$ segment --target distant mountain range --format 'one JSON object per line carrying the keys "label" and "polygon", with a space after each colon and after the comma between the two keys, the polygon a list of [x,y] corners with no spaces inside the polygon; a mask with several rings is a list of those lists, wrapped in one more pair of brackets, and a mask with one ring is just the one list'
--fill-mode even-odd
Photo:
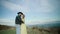
{"label": "distant mountain range", "polygon": [[31,27],[37,27],[48,28],[60,28],[60,21],[52,21],[54,22],[49,22],[44,24],[40,24],[32,25],[28,25]]}
{"label": "distant mountain range", "polygon": [[43,27],[54,28],[59,28],[60,26],[60,21],[57,21],[53,22],[49,22],[48,24],[44,24],[42,25]]}

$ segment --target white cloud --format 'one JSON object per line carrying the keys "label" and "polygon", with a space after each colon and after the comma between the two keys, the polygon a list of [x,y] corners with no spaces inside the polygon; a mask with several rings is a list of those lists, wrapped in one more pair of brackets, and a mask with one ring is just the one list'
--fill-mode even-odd
{"label": "white cloud", "polygon": [[14,26],[15,26],[15,24],[14,20],[10,19],[0,19],[0,24],[3,25]]}
{"label": "white cloud", "polygon": [[39,4],[40,2],[40,7],[38,9],[40,8],[40,11],[43,12],[48,13],[53,11],[54,10],[54,6],[50,4],[48,0],[40,0]]}
{"label": "white cloud", "polygon": [[[13,11],[23,11],[23,12],[28,12],[30,10],[30,8],[32,8],[35,9],[35,11],[37,11],[38,12],[39,11],[39,12],[50,12],[53,11],[54,8],[54,6],[51,5],[48,0],[35,0],[35,2],[31,0],[30,1],[25,0],[23,1],[24,2],[23,5],[15,4],[7,1],[3,1],[3,4],[2,5],[5,6],[6,8],[13,10]],[[18,2],[17,0],[16,2]],[[30,3],[31,5],[29,5]],[[32,4],[34,5],[32,6]],[[33,3],[31,4],[31,3]],[[35,3],[36,3],[36,4]],[[30,8],[29,7],[30,7]]]}
{"label": "white cloud", "polygon": [[35,19],[31,20],[27,20],[25,23],[30,25],[41,24],[48,24],[50,21],[51,23],[55,21],[60,21],[60,20],[54,19],[46,19],[42,20],[44,19],[38,20],[33,20]]}
{"label": "white cloud", "polygon": [[[36,0],[36,2],[34,2],[35,0],[33,0],[33,1],[32,0],[28,2],[27,0],[26,1],[24,0],[25,3],[22,5],[15,4],[7,1],[2,1],[2,4],[5,7],[13,11],[22,11],[22,12],[28,12],[30,10],[29,7],[32,8],[33,12],[37,11],[36,12],[39,11],[41,13],[41,12],[48,13],[54,10],[54,6],[49,3],[48,0]],[[42,22],[47,22],[48,21],[49,22],[49,21],[55,21],[55,19],[51,19],[51,20],[38,20],[37,21],[35,20],[35,21],[31,21],[29,19],[26,24],[37,24],[37,23],[34,23],[34,22],[37,22],[43,24]],[[3,24],[12,24],[13,23],[14,24],[14,20],[10,20],[10,19],[0,19],[1,24],[3,23]],[[38,3],[40,3],[39,5]],[[32,5],[33,5],[33,8]],[[15,1],[15,0],[14,1]],[[18,2],[18,1],[17,2]],[[31,1],[32,1],[32,2]],[[31,4],[31,5],[30,4]],[[27,6],[26,6],[27,5]],[[43,13],[42,13],[43,14]],[[32,23],[33,22],[33,23]]]}
{"label": "white cloud", "polygon": [[[29,10],[32,10],[30,9],[31,7],[34,13],[34,11],[39,12],[43,12],[48,13],[53,11],[54,10],[54,6],[50,4],[48,0],[35,0],[31,1],[33,0],[27,0],[29,1],[25,0],[21,1],[23,2],[22,5],[20,4],[19,3],[20,0],[14,2],[17,2],[19,4],[15,4],[7,1],[3,1],[2,4],[2,5],[11,10],[16,11],[29,12]],[[32,4],[31,5],[31,3],[32,3]]]}
{"label": "white cloud", "polygon": [[53,11],[54,10],[54,6],[51,4],[50,3],[48,0],[29,0],[28,4],[31,9],[31,10],[35,12],[35,11],[38,12],[43,12],[48,13]]}
{"label": "white cloud", "polygon": [[7,8],[13,11],[19,11],[17,12],[21,11],[24,12],[28,12],[29,10],[29,8],[27,7],[16,4],[6,1],[2,1],[2,5]]}
{"label": "white cloud", "polygon": [[[54,21],[59,21],[55,19],[47,19],[45,20],[26,20],[25,23],[26,25],[30,25],[41,24],[48,24],[50,21],[52,23]],[[15,26],[15,20],[11,19],[0,19],[0,24],[5,25],[11,26]]]}

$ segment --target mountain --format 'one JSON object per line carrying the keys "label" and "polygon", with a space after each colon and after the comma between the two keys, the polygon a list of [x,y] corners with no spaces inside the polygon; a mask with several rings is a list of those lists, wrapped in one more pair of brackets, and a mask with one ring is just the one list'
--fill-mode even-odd
{"label": "mountain", "polygon": [[49,24],[45,24],[41,25],[44,27],[53,28],[59,28],[60,26],[60,21],[56,21],[52,22],[47,23]]}
{"label": "mountain", "polygon": [[39,24],[33,25],[29,25],[29,27],[36,27],[47,28],[59,28],[60,26],[60,21],[51,21],[53,22],[48,22],[44,24]]}

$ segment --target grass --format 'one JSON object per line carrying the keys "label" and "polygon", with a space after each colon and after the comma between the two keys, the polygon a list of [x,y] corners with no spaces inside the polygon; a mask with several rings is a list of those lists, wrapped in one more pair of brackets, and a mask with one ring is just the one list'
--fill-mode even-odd
{"label": "grass", "polygon": [[[37,29],[27,28],[27,33],[30,34],[59,34],[55,32],[48,32],[43,30],[43,31]],[[16,30],[15,29],[12,29],[8,30],[0,30],[0,34],[16,34]]]}
{"label": "grass", "polygon": [[16,34],[16,31],[14,30],[2,30],[1,29],[0,34]]}
{"label": "grass", "polygon": [[[0,34],[16,34],[16,30],[2,30],[1,29]],[[40,32],[36,30],[29,29],[28,32],[28,34],[39,34]]]}
{"label": "grass", "polygon": [[[36,30],[28,29],[27,33],[28,31],[28,34],[54,34],[54,33],[49,33],[45,31],[42,32],[35,29]],[[16,34],[16,30],[2,30],[1,29],[0,34]],[[58,34],[56,32],[55,34]]]}

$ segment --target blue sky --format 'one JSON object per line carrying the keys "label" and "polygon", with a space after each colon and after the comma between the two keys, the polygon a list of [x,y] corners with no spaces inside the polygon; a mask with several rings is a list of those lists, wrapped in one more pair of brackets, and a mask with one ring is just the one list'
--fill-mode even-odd
{"label": "blue sky", "polygon": [[[16,16],[18,11],[19,12],[19,11],[23,12],[25,14],[25,22],[26,24],[39,24],[40,23],[40,24],[43,24],[43,22],[58,21],[60,20],[60,9],[59,9],[60,8],[59,6],[60,4],[59,3],[60,3],[60,0],[0,0],[0,24],[5,24],[5,25],[13,25],[14,24],[14,20]],[[37,22],[37,23],[34,23],[34,22]],[[10,24],[9,23],[10,23]],[[12,24],[11,24],[12,23]]]}

